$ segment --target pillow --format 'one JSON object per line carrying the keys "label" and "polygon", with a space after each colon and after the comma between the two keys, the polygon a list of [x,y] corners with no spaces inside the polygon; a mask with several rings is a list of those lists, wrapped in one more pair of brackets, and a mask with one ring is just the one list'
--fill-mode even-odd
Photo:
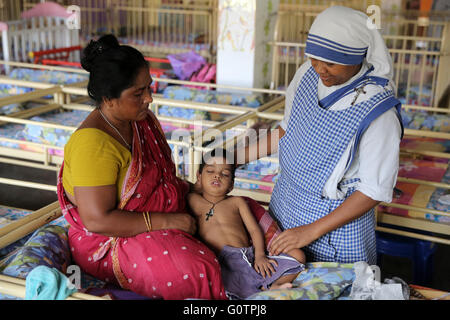
{"label": "pillow", "polygon": [[[83,81],[88,80],[89,76],[85,74],[76,73],[59,71],[46,70],[42,70],[22,68],[17,68],[10,72],[9,77],[15,79],[30,81],[41,82],[55,84],[66,84],[75,83]],[[32,91],[34,89],[26,88],[24,89],[28,91]]]}
{"label": "pillow", "polygon": [[66,272],[67,266],[71,263],[71,259],[67,235],[67,229],[57,225],[47,225],[35,231],[26,243],[16,251],[6,258],[0,264],[0,272],[6,275],[14,277],[25,278],[31,270],[40,265],[53,267],[64,273]]}
{"label": "pillow", "polygon": [[350,292],[355,276],[353,264],[347,264],[332,262],[315,262],[306,264],[306,269],[299,274],[297,278],[293,281],[293,288],[262,291],[246,298],[250,300],[331,300],[335,299],[344,300],[349,299]]}
{"label": "pillow", "polygon": [[[293,281],[293,288],[262,291],[247,298],[249,300],[321,300],[344,299],[349,296],[350,290],[355,277],[353,268],[353,264],[347,264],[332,262],[315,262],[313,263],[306,263],[306,269],[299,274],[297,278]],[[264,232],[266,248],[270,246],[270,244],[281,232],[279,227],[269,214],[259,203],[252,199],[247,197],[242,197],[245,199],[251,210]]]}
{"label": "pillow", "polygon": [[276,222],[272,218],[269,214],[259,203],[252,199],[247,197],[243,197],[247,203],[251,211],[262,229],[264,233],[266,248],[268,248],[273,240],[281,233],[281,230]]}

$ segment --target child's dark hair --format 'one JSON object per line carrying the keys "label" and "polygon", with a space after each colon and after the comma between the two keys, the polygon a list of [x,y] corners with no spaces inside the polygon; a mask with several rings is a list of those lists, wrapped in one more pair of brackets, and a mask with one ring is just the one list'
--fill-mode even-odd
{"label": "child's dark hair", "polygon": [[222,148],[217,148],[208,152],[203,156],[202,161],[200,164],[199,170],[200,174],[202,173],[207,161],[212,158],[221,158],[225,160],[225,164],[229,164],[231,167],[231,176],[233,181],[235,177],[236,166],[234,163],[234,158],[231,153],[226,150]]}
{"label": "child's dark hair", "polygon": [[83,68],[90,73],[88,87],[87,87],[89,96],[99,105],[106,99],[112,99],[119,98],[123,90],[131,87],[134,83],[139,72],[144,67],[148,69],[149,65],[140,51],[130,46],[120,45],[117,39],[113,34],[103,36],[96,41],[92,40],[83,51],[81,62]]}

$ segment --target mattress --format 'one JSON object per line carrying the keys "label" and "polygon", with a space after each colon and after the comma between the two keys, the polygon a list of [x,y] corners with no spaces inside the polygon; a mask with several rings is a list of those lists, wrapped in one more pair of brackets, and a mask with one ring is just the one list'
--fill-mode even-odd
{"label": "mattress", "polygon": [[[276,182],[279,176],[279,164],[275,162],[261,160],[257,160],[244,165],[237,167],[235,174],[236,178],[253,179],[260,181],[277,183]],[[256,182],[254,183],[238,181],[235,181],[234,187],[236,188],[254,190],[261,190],[270,193],[273,191],[273,187],[261,185]],[[278,158],[278,153],[277,153],[270,156],[270,157],[275,159]]]}
{"label": "mattress", "polygon": [[427,106],[431,106],[432,93],[431,86],[425,85],[421,88],[418,86],[411,86],[407,93],[407,85],[403,83],[399,83],[397,97],[401,103],[410,105]]}
{"label": "mattress", "polygon": [[[59,85],[75,83],[88,80],[88,75],[84,74],[45,70],[21,68],[16,68],[9,73],[8,77],[14,79]],[[0,97],[3,97],[21,94],[34,91],[34,89],[15,85],[5,84],[0,84]],[[0,107],[0,115],[5,115],[24,110],[28,107],[26,103],[16,103],[6,106]],[[51,98],[51,96],[47,96],[46,98]]]}
{"label": "mattress", "polygon": [[[399,181],[396,185],[396,188],[392,202],[400,204],[409,205],[441,211],[450,213],[450,198],[448,189],[425,185],[421,185]],[[448,162],[442,162],[426,160],[400,159],[399,177],[418,179],[449,184],[450,182],[450,170]],[[419,211],[402,209],[384,206],[379,206],[380,211],[396,215],[429,220],[440,223],[450,224],[450,217],[432,214],[433,213],[424,213]]]}
{"label": "mattress", "polygon": [[[211,90],[205,90],[180,86],[168,86],[163,91],[163,97],[167,99],[181,100],[184,101],[192,101],[204,103],[238,106],[242,106],[256,108],[262,105],[265,101],[262,95],[256,94],[251,94],[227,92]],[[159,114],[165,116],[177,117],[186,119],[211,120],[211,113],[204,111],[167,106],[159,106]]]}
{"label": "mattress", "polygon": [[448,114],[435,114],[428,112],[425,110],[402,110],[401,112],[402,120],[404,127],[409,129],[422,130],[432,131],[446,133],[450,132],[450,118]]}
{"label": "mattress", "polygon": [[[40,126],[36,124],[28,124],[24,125],[18,124],[8,124],[0,126],[0,137],[44,144],[59,147],[64,147],[71,135],[73,131],[66,130],[55,128],[51,128]],[[60,124],[77,127],[87,116],[90,113],[86,111],[73,110],[73,111],[60,112],[56,111],[51,112],[37,116],[31,117],[29,120],[48,123]],[[24,144],[7,142],[0,141],[0,145],[5,147],[16,148],[29,151],[42,152],[42,147],[35,147]],[[53,149],[49,149],[49,153],[61,156],[63,154],[61,150]]]}

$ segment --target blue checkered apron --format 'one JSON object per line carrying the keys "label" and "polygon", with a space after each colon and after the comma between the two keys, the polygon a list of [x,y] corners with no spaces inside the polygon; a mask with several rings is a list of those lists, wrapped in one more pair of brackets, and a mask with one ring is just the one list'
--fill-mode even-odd
{"label": "blue checkered apron", "polygon": [[[351,106],[343,110],[328,110],[326,105],[319,106],[317,88],[319,77],[312,67],[304,75],[297,89],[287,129],[279,144],[279,157],[281,172],[273,191],[270,204],[270,211],[278,221],[283,230],[311,223],[327,215],[338,207],[355,191],[355,187],[350,187],[344,199],[330,199],[322,196],[322,192],[327,181],[344,152],[354,136],[360,134],[359,130],[366,119],[376,107],[384,104],[386,110],[393,106],[386,105],[386,101],[397,101],[390,91],[383,91],[375,95],[368,100]],[[345,263],[352,263],[358,261],[365,261],[371,264],[376,264],[375,217],[373,209],[357,219],[321,237],[303,249],[312,261],[333,261]],[[338,188],[359,181],[359,178],[340,182]],[[364,76],[354,84],[361,84]],[[341,92],[340,97],[345,96],[349,93]],[[347,169],[351,162],[349,158]],[[355,86],[350,90],[354,92]]]}

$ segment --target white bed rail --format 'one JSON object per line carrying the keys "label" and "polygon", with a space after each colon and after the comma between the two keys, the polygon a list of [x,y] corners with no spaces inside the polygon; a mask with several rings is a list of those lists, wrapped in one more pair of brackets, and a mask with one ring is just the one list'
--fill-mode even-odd
{"label": "white bed rail", "polygon": [[[67,7],[76,6],[79,12],[81,25],[80,38],[83,46],[92,38],[111,32],[119,38],[126,39],[132,45],[151,57],[164,57],[168,54],[174,54],[194,50],[203,56],[211,62],[215,62],[215,51],[217,40],[217,0],[193,0],[176,3],[170,3],[166,1],[152,0],[60,0],[60,4]],[[32,8],[40,0],[23,0],[24,8]]]}

